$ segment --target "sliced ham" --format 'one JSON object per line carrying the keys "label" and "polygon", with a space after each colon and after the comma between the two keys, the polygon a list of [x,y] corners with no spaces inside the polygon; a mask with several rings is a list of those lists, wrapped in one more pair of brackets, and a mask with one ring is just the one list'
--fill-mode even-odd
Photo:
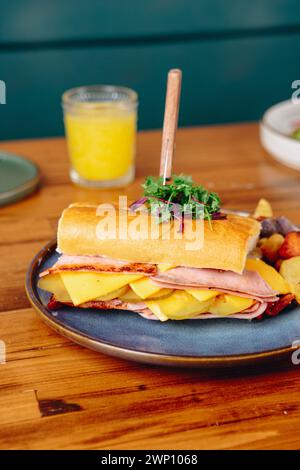
{"label": "sliced ham", "polygon": [[135,273],[144,274],[145,276],[154,275],[157,273],[157,267],[155,264],[141,263],[132,263],[125,261],[99,256],[79,256],[61,255],[57,262],[50,268],[44,271],[40,275],[41,277],[51,273],[67,271],[92,272],[121,273]]}
{"label": "sliced ham", "polygon": [[[147,308],[143,302],[132,303],[128,302],[124,302],[117,298],[108,301],[104,301],[94,300],[83,303],[76,307],[83,308],[90,308],[102,310],[109,309],[118,309],[134,311],[141,311]],[[48,307],[52,310],[58,309],[63,303],[56,300],[53,294],[48,303]],[[74,307],[73,303],[69,302],[64,302],[65,305],[72,307]]]}
{"label": "sliced ham", "polygon": [[202,269],[178,267],[152,277],[151,278],[158,286],[177,289],[197,288],[201,289],[214,289],[219,291],[236,295],[245,296],[258,300],[270,302],[277,300],[276,293],[262,278],[257,272],[245,270],[242,275],[229,271],[222,271],[210,269]]}
{"label": "sliced ham", "polygon": [[142,311],[147,308],[145,304],[143,302],[139,302],[135,303],[124,302],[118,299],[113,299],[109,301],[92,301],[86,302],[80,305],[81,308],[85,308],[106,309],[117,309],[133,311],[135,312]]}

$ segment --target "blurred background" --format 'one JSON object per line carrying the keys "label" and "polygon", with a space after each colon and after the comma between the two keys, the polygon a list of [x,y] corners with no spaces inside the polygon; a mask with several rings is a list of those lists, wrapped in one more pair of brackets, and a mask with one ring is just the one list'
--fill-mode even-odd
{"label": "blurred background", "polygon": [[113,84],[127,86],[136,90],[140,97],[139,129],[158,128],[162,125],[167,70],[176,66],[183,70],[183,83],[180,119],[180,126],[258,120],[266,108],[277,102],[291,97],[291,82],[299,77],[300,23],[300,0],[164,0],[50,0],[1,0],[0,25],[0,79],[6,82],[6,105],[0,105],[0,140],[7,139],[63,135],[63,123],[60,102],[62,93],[68,88],[91,84]]}

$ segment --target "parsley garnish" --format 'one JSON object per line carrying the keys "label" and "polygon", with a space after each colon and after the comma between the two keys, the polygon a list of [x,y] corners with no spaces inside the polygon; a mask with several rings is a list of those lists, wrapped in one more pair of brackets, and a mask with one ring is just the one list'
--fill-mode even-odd
{"label": "parsley garnish", "polygon": [[144,197],[132,204],[131,208],[134,210],[143,204],[147,205],[149,209],[155,207],[161,222],[167,220],[171,217],[176,218],[180,218],[181,210],[188,208],[189,214],[191,218],[195,219],[203,216],[205,220],[210,221],[215,218],[222,218],[223,216],[220,212],[220,198],[216,193],[210,192],[200,185],[195,184],[190,176],[182,175],[174,175],[170,184],[163,185],[163,177],[158,177],[148,176],[142,186],[144,190]]}

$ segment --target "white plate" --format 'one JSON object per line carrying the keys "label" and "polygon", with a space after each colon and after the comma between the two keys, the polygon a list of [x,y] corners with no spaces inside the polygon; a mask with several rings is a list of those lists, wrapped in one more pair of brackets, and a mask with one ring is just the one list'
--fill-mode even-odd
{"label": "white plate", "polygon": [[291,137],[292,132],[298,127],[300,127],[300,100],[294,104],[291,99],[277,104],[268,109],[263,116],[260,126],[260,136],[263,147],[279,162],[292,168],[300,170],[300,141]]}

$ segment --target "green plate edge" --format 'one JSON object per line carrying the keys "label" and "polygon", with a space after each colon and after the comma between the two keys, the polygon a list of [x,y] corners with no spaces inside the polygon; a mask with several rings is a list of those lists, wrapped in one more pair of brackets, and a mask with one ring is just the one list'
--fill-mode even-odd
{"label": "green plate edge", "polygon": [[0,151],[0,157],[6,157],[10,159],[14,159],[15,162],[19,162],[22,166],[26,165],[26,166],[30,167],[34,174],[32,178],[24,183],[13,189],[8,191],[0,192],[0,207],[16,202],[24,198],[34,192],[37,188],[40,182],[40,170],[36,164],[21,156],[7,152]]}

